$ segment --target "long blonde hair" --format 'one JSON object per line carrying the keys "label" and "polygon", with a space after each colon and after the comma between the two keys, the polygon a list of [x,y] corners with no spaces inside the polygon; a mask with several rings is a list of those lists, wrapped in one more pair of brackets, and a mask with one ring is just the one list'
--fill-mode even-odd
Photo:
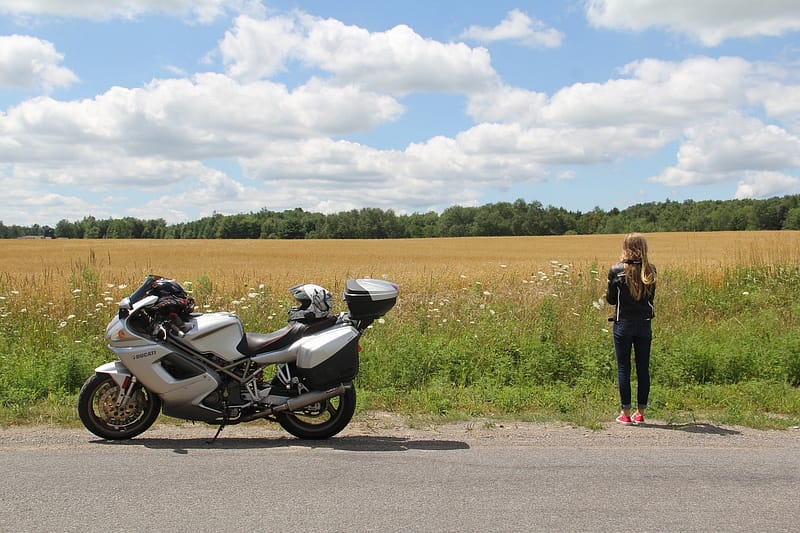
{"label": "long blonde hair", "polygon": [[639,233],[629,233],[624,237],[622,261],[624,265],[626,277],[626,283],[632,296],[637,300],[641,300],[643,296],[651,296],[656,283],[656,271],[655,266],[650,263],[648,259],[648,246],[645,237]]}

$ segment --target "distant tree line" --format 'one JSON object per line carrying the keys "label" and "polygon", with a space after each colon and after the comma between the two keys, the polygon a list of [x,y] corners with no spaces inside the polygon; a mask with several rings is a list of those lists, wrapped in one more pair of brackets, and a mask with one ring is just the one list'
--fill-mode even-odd
{"label": "distant tree line", "polygon": [[215,214],[195,221],[168,225],[163,219],[141,220],[131,217],[101,220],[88,216],[79,221],[60,220],[54,228],[36,225],[29,227],[0,225],[0,238],[16,238],[30,236],[58,238],[191,239],[366,239],[480,236],[517,236],[643,232],[767,230],[800,230],[800,194],[761,200],[693,201],[670,201],[638,204],[622,210],[615,208],[607,212],[598,207],[588,212],[572,211],[522,200],[494,203],[476,207],[452,206],[440,213],[432,212],[397,215],[392,209],[365,208],[327,215],[296,209],[275,212],[264,209],[255,213],[231,215]]}

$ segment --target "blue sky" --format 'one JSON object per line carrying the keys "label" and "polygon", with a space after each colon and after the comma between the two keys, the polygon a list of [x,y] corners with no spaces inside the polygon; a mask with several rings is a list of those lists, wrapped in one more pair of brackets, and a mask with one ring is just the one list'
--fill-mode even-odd
{"label": "blue sky", "polygon": [[507,2],[415,1],[405,2],[224,0],[5,0],[0,7],[0,217],[3,224],[54,225],[62,219],[137,217],[182,222],[213,214],[299,208],[327,213],[370,207],[409,213],[521,199],[578,211],[619,208],[643,202],[770,197],[800,192],[800,5],[794,0],[587,0]]}

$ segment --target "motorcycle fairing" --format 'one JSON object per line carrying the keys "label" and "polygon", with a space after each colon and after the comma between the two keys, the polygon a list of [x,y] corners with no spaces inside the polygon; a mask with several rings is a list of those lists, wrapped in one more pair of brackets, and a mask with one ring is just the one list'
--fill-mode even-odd
{"label": "motorcycle fairing", "polygon": [[182,340],[201,353],[213,353],[229,362],[239,359],[244,355],[236,348],[244,336],[241,320],[236,314],[225,312],[218,312],[194,315],[186,324],[187,328]]}
{"label": "motorcycle fairing", "polygon": [[121,361],[114,361],[112,362],[106,363],[96,368],[95,372],[109,375],[121,388],[124,384],[125,380],[132,377],[131,373]]}
{"label": "motorcycle fairing", "polygon": [[144,347],[127,347],[109,346],[124,366],[148,389],[161,397],[165,404],[173,402],[188,403],[192,405],[198,405],[204,397],[216,389],[220,383],[219,375],[214,371],[210,369],[203,373],[183,379],[179,379],[170,374],[160,362],[175,351],[167,345],[153,343]]}

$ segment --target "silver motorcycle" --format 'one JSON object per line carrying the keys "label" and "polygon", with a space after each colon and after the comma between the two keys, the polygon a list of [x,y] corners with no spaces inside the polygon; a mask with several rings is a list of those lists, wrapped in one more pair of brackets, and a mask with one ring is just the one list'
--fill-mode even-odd
{"label": "silver motorcycle", "polygon": [[[261,419],[275,420],[289,433],[301,439],[326,439],[340,432],[349,424],[356,407],[356,393],[353,383],[359,368],[359,340],[369,325],[387,313],[397,303],[398,285],[378,279],[347,279],[343,296],[349,310],[333,316],[331,293],[318,285],[302,284],[289,289],[298,304],[290,309],[288,326],[271,333],[245,333],[240,317],[230,312],[194,313],[194,302],[176,281],[151,274],[138,289],[119,303],[118,313],[107,326],[105,339],[118,360],[99,366],[82,387],[78,399],[78,416],[89,431],[104,439],[131,439],[148,429],[162,412],[169,417],[218,425],[217,437],[224,426]],[[274,367],[274,374],[268,376],[267,369]]]}

